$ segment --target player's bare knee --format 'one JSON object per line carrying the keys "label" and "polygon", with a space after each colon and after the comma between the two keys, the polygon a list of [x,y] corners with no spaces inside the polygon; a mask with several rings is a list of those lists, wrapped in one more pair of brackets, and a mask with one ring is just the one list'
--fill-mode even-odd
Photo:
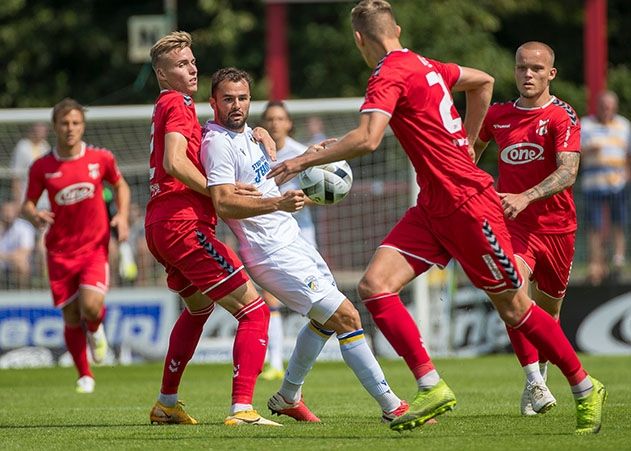
{"label": "player's bare knee", "polygon": [[531,306],[533,301],[524,293],[520,289],[519,291],[512,290],[501,293],[487,293],[491,299],[499,315],[504,322],[510,326],[516,325],[521,321],[528,310]]}
{"label": "player's bare knee", "polygon": [[369,274],[364,274],[360,280],[357,288],[360,298],[363,299],[369,298],[378,294],[386,292],[389,292],[385,286],[382,280],[380,280],[376,277]]}
{"label": "player's bare knee", "polygon": [[361,321],[359,313],[349,300],[347,298],[340,306],[328,321],[326,322],[325,327],[333,330],[337,333],[344,333],[357,330],[361,328]]}

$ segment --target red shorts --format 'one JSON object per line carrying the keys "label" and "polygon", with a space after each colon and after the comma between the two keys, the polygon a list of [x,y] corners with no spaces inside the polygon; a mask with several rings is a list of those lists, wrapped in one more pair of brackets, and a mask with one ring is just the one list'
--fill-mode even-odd
{"label": "red shorts", "polygon": [[49,281],[55,307],[62,308],[71,302],[78,296],[79,288],[88,288],[106,294],[109,284],[109,269],[107,249],[98,249],[93,252],[87,253],[72,257],[47,253],[47,260]]}
{"label": "red shorts", "polygon": [[216,238],[214,227],[209,224],[194,220],[188,221],[164,221],[153,223],[146,227],[146,238],[149,249],[156,259],[165,267],[168,287],[183,297],[190,296],[199,290],[215,301],[224,297],[248,281],[249,279],[238,256],[226,245]]}
{"label": "red shorts", "polygon": [[531,273],[530,280],[534,281],[540,291],[553,298],[562,299],[565,294],[569,281],[573,258],[575,251],[575,232],[556,234],[532,233],[520,227],[517,223],[513,224],[509,222],[508,226],[510,231],[515,255],[521,258],[529,268]]}
{"label": "red shorts", "polygon": [[399,251],[413,267],[417,275],[423,273],[433,264],[444,267],[452,257],[459,262],[470,279],[475,286],[489,292],[496,293],[521,287],[521,281],[514,258],[510,237],[505,223],[500,201],[494,189],[490,187],[471,198],[448,216],[433,218],[423,209],[417,206],[410,208],[382,242],[382,246],[391,247]]}

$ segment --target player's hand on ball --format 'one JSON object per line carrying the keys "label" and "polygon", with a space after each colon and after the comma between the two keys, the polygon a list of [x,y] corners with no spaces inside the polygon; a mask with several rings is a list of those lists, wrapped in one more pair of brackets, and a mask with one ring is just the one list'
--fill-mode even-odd
{"label": "player's hand on ball", "polygon": [[274,178],[277,185],[279,186],[296,176],[299,172],[303,170],[302,166],[300,163],[300,157],[296,157],[285,161],[278,165],[274,168],[267,174],[267,178]]}
{"label": "player's hand on ball", "polygon": [[278,208],[283,211],[290,212],[294,212],[303,208],[305,201],[305,196],[303,192],[299,190],[287,190],[282,196]]}
{"label": "player's hand on ball", "polygon": [[248,196],[259,197],[263,194],[253,185],[240,182],[236,182],[235,187],[235,193],[239,195]]}

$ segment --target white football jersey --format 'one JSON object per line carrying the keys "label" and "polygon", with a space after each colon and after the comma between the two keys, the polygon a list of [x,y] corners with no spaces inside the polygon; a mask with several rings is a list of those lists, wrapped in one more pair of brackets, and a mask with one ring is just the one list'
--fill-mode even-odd
{"label": "white football jersey", "polygon": [[[262,146],[254,140],[251,129],[247,125],[243,133],[239,133],[228,130],[212,121],[208,121],[204,127],[200,159],[207,174],[207,186],[226,184],[236,184],[237,181],[254,185],[261,192],[263,197],[276,197],[281,195],[274,180],[265,178],[271,169],[269,159]],[[300,230],[296,221],[289,212],[277,211],[272,213],[241,219],[223,219],[235,235],[239,243],[239,254],[246,265],[264,260],[273,252],[292,243],[298,235]]]}

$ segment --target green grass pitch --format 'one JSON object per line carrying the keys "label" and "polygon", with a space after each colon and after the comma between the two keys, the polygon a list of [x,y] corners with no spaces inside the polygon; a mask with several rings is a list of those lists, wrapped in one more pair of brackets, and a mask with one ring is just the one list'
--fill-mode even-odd
{"label": "green grass pitch", "polygon": [[[229,406],[231,369],[230,365],[191,365],[186,371],[180,393],[189,413],[200,421],[199,426],[158,426],[149,424],[148,413],[159,389],[161,364],[152,364],[123,367],[100,367],[95,369],[97,385],[93,395],[79,395],[74,392],[75,371],[71,368],[0,370],[0,449],[222,449],[237,450],[298,449],[387,450],[391,449],[452,450],[488,449],[507,450],[616,450],[631,449],[631,381],[630,377],[631,357],[583,357],[586,367],[605,384],[609,392],[601,434],[579,438],[573,435],[575,416],[574,403],[565,381],[557,369],[552,369],[549,384],[559,404],[549,413],[531,418],[519,417],[519,402],[522,386],[522,375],[514,356],[503,355],[466,359],[439,359],[436,366],[457,395],[457,409],[439,417],[439,423],[404,433],[393,432],[380,422],[380,410],[343,363],[317,363],[307,380],[304,391],[306,403],[324,422],[320,424],[301,424],[287,417],[280,418],[284,428],[244,427],[230,428],[221,424]],[[402,361],[381,361],[388,380],[400,397],[411,399],[415,392],[413,378]],[[278,382],[261,381],[256,386],[255,407],[270,419],[265,400],[280,386]]]}

